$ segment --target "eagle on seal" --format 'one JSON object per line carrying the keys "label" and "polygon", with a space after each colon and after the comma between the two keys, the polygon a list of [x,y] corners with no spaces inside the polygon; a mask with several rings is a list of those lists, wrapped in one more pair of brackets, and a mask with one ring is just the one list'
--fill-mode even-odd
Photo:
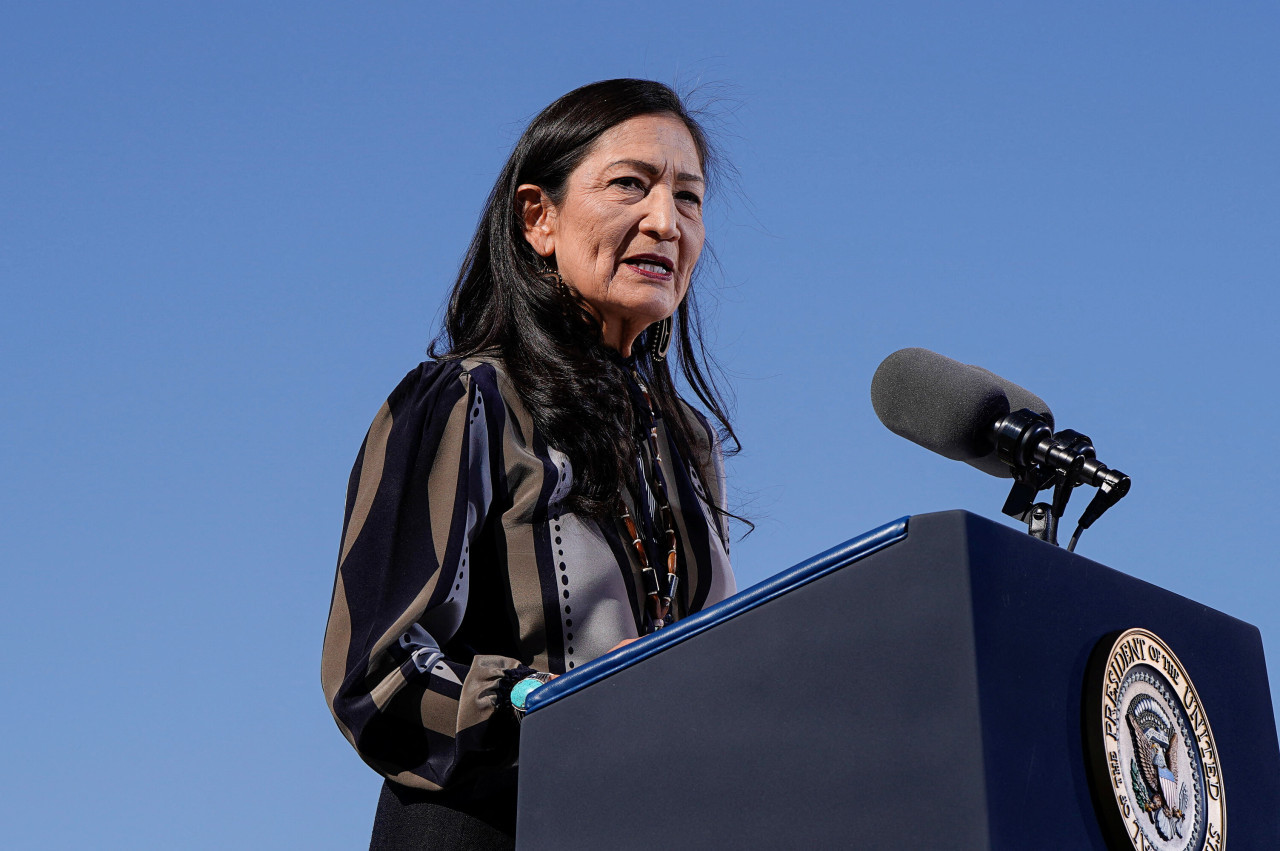
{"label": "eagle on seal", "polygon": [[1169,820],[1175,823],[1184,818],[1184,812],[1173,804],[1173,795],[1178,788],[1178,776],[1176,763],[1171,759],[1177,739],[1177,730],[1169,730],[1167,743],[1156,742],[1149,736],[1131,709],[1126,716],[1133,735],[1142,778],[1150,791],[1150,796],[1144,810],[1149,813],[1154,822],[1156,812],[1162,811]]}

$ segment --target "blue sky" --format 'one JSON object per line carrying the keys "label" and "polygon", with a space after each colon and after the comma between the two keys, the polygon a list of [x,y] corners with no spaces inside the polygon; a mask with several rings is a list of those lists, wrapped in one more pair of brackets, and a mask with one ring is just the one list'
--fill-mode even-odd
{"label": "blue sky", "polygon": [[317,673],[349,468],[372,415],[401,376],[421,359],[485,195],[525,122],[559,94],[593,79],[642,75],[718,96],[718,136],[741,178],[709,200],[709,234],[721,264],[701,281],[717,353],[733,377],[743,453],[730,464],[738,507],[759,523],[734,549],[740,584],[749,584],[895,516],[959,507],[997,518],[1006,485],[899,439],[876,422],[867,392],[876,364],[896,348],[920,345],[993,370],[1043,396],[1064,425],[1090,434],[1103,461],[1133,476],[1133,493],[1081,539],[1080,553],[1258,625],[1274,665],[1280,654],[1280,590],[1272,541],[1280,461],[1275,449],[1280,165],[1280,12],[1274,4],[1046,3],[614,4],[280,3],[10,4],[0,17],[0,394],[0,543],[5,569],[0,820],[20,847],[357,847],[366,840],[379,784],[338,734],[323,704]]}

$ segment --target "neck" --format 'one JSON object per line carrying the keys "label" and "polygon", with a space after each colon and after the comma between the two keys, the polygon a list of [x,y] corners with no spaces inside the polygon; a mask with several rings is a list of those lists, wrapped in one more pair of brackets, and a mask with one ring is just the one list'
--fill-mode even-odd
{"label": "neck", "polygon": [[635,342],[648,326],[647,324],[637,325],[633,322],[625,320],[612,320],[598,316],[601,326],[601,342],[608,347],[615,350],[624,357],[630,357],[632,353],[632,348]]}

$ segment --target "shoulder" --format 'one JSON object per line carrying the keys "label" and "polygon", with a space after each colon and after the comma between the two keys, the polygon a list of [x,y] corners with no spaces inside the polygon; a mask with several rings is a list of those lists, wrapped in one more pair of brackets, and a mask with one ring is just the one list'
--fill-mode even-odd
{"label": "shoulder", "polygon": [[720,440],[718,433],[704,413],[689,403],[681,397],[678,401],[681,415],[686,422],[693,444],[690,448],[699,463],[704,463],[721,454]]}
{"label": "shoulder", "polygon": [[466,416],[467,408],[477,405],[484,409],[490,422],[511,421],[518,432],[528,434],[533,422],[520,399],[501,359],[493,356],[481,355],[464,358],[446,358],[424,361],[408,373],[390,394],[380,414],[414,430],[429,428],[431,423]]}
{"label": "shoulder", "polygon": [[427,360],[408,372],[387,398],[387,405],[394,410],[418,406],[425,403],[438,401],[443,397],[451,395],[461,386],[466,386],[461,382],[462,366],[458,360]]}
{"label": "shoulder", "polygon": [[424,361],[407,373],[387,398],[387,405],[393,412],[424,408],[452,407],[460,398],[469,395],[473,387],[489,401],[516,395],[500,359],[481,356],[463,359],[449,358]]}
{"label": "shoulder", "polygon": [[431,360],[422,363],[408,372],[389,394],[375,418],[374,429],[381,427],[402,434],[408,431],[419,431],[434,421],[448,418],[452,412],[467,395],[467,386],[462,377],[463,369],[457,361]]}
{"label": "shoulder", "polygon": [[[685,419],[691,443],[688,464],[703,489],[698,491],[703,500],[718,511],[724,509],[726,488],[723,451],[719,433],[705,414],[681,398],[679,399],[680,413]],[[708,519],[719,532],[727,553],[728,529],[725,517],[712,518],[709,514]],[[679,448],[673,446],[673,452]]]}

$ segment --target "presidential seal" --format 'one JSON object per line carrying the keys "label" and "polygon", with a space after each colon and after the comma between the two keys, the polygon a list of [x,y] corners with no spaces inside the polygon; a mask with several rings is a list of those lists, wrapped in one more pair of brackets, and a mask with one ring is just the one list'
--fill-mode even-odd
{"label": "presidential seal", "polygon": [[1225,845],[1226,814],[1222,773],[1209,721],[1192,682],[1174,653],[1153,632],[1132,628],[1100,644],[1096,653],[1087,703],[1090,761],[1097,802],[1112,848],[1142,851],[1220,851]]}

